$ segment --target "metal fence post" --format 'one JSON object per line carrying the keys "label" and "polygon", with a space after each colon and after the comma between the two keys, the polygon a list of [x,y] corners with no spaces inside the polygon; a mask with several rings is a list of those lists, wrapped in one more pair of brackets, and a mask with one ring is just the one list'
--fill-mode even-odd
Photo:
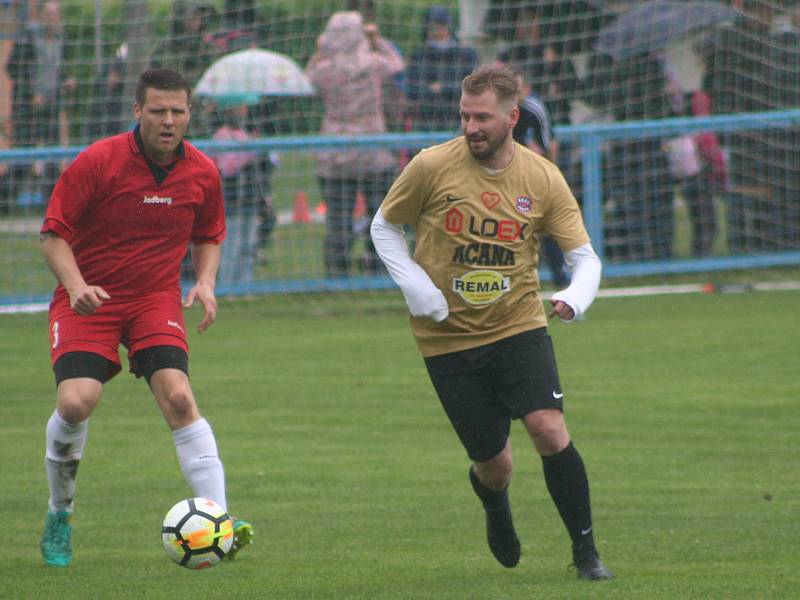
{"label": "metal fence post", "polygon": [[583,198],[583,211],[587,230],[591,239],[593,248],[602,261],[604,257],[604,243],[602,195],[601,148],[601,138],[595,134],[590,134],[581,139],[581,151]]}

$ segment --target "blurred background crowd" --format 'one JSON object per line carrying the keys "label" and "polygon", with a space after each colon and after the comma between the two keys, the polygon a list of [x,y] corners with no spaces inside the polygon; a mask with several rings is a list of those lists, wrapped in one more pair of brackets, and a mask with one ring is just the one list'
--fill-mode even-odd
{"label": "blurred background crowd", "polygon": [[[190,138],[236,140],[283,135],[458,131],[460,82],[478,64],[495,61],[511,65],[522,81],[529,107],[543,107],[519,140],[559,164],[581,201],[581,143],[558,141],[558,128],[592,122],[622,122],[800,108],[800,7],[794,2],[771,0],[684,1],[500,0],[431,4],[418,0],[353,0],[291,4],[248,0],[102,3],[89,0],[4,1],[0,2],[0,149],[79,145],[130,129],[135,75],[152,65],[178,69],[196,89]],[[797,127],[727,133],[710,131],[667,139],[648,137],[608,142],[603,149],[603,193],[607,258],[614,260],[670,259],[674,254],[675,204],[678,198],[690,216],[692,257],[710,256],[718,245],[724,227],[726,252],[758,252],[800,247],[800,139]],[[354,209],[361,201],[368,218],[415,147],[404,151],[332,150],[316,153],[316,180],[326,208],[325,271],[330,276],[346,275],[351,269],[350,247],[361,232]],[[275,154],[229,153],[217,157],[232,217],[241,220],[241,243],[222,273],[230,282],[247,281],[276,221],[269,182],[280,162]],[[0,212],[46,201],[63,160],[0,161]],[[379,267],[367,242],[359,267],[370,273]],[[281,75],[254,84],[241,78],[259,71]],[[234,61],[233,54],[262,51]],[[727,216],[721,225],[720,205]]]}

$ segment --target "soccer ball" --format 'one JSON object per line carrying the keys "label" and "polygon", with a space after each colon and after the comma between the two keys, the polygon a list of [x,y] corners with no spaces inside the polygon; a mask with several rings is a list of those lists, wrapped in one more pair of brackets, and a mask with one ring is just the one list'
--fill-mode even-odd
{"label": "soccer ball", "polygon": [[162,542],[166,552],[177,564],[190,569],[201,569],[211,567],[219,563],[231,548],[234,538],[232,522],[225,510],[214,501],[204,498],[191,498],[179,501],[168,512],[163,522],[162,531]]}

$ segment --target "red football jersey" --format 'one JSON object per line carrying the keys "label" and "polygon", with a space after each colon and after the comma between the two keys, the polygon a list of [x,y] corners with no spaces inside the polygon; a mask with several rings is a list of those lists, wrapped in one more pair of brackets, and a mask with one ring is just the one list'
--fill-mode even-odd
{"label": "red football jersey", "polygon": [[[183,154],[163,181],[159,184],[138,144],[133,131],[98,141],[80,153],[59,179],[52,194],[41,231],[52,231],[70,244],[86,284],[102,286],[114,299],[179,288],[180,264],[190,242],[220,244],[225,237],[225,220],[220,178],[217,167],[207,156],[187,142],[183,141]],[[59,284],[55,295],[66,293]]]}

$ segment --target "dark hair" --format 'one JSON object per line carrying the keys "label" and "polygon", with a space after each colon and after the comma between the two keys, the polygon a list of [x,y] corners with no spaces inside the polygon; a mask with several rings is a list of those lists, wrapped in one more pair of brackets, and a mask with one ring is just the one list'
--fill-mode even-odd
{"label": "dark hair", "polygon": [[224,7],[223,18],[226,26],[233,29],[252,29],[255,25],[257,17],[255,4],[255,0],[225,0]]}
{"label": "dark hair", "polygon": [[357,11],[361,12],[365,22],[367,22],[375,20],[377,11],[374,0],[348,0],[346,4],[346,10]]}
{"label": "dark hair", "polygon": [[516,104],[519,88],[516,74],[509,67],[491,64],[479,67],[462,81],[462,92],[471,95],[480,95],[487,91],[493,91],[500,102],[510,102]]}
{"label": "dark hair", "polygon": [[174,70],[161,68],[153,68],[147,70],[140,74],[135,93],[135,102],[141,106],[144,104],[147,90],[151,88],[168,91],[177,91],[184,90],[187,94],[187,101],[191,101],[191,87],[181,74]]}

